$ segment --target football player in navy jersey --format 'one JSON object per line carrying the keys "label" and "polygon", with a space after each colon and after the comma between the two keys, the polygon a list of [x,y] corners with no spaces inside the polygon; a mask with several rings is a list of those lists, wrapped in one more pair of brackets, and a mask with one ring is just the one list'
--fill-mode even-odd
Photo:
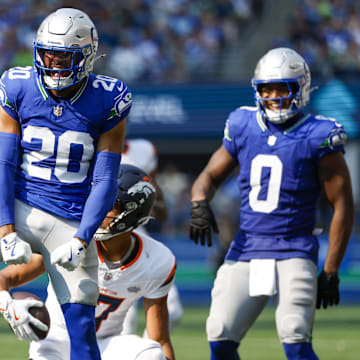
{"label": "football player in navy jersey", "polygon": [[61,8],[45,18],[38,30],[34,44],[34,67],[16,67],[5,71],[1,78],[0,89],[0,218],[1,258],[8,264],[25,263],[29,261],[32,251],[43,255],[45,265],[63,312],[71,341],[71,359],[100,359],[95,333],[94,312],[98,296],[96,246],[91,240],[93,235],[114,203],[127,117],[131,106],[131,93],[121,80],[91,73],[96,56],[98,45],[97,31],[91,19],[82,11],[71,8]]}
{"label": "football player in navy jersey", "polygon": [[[343,155],[346,136],[343,127],[333,119],[305,113],[303,109],[308,103],[310,96],[310,71],[304,59],[291,48],[276,48],[266,53],[259,61],[256,67],[252,84],[255,93],[256,107],[240,107],[231,113],[226,123],[222,145],[212,156],[204,169],[194,183],[192,189],[190,236],[196,243],[211,245],[211,231],[217,231],[216,222],[209,203],[222,181],[239,165],[238,181],[241,197],[241,225],[227,253],[224,264],[219,268],[213,287],[210,311],[206,326],[212,360],[239,359],[237,350],[241,341],[272,295],[276,304],[276,324],[279,337],[288,359],[318,359],[312,347],[311,340],[315,309],[339,304],[339,287],[338,270],[345,253],[353,225],[354,208],[350,176]],[[334,210],[330,226],[328,251],[323,269],[317,278],[317,266],[319,243],[314,231],[316,219],[316,206],[321,187]]]}

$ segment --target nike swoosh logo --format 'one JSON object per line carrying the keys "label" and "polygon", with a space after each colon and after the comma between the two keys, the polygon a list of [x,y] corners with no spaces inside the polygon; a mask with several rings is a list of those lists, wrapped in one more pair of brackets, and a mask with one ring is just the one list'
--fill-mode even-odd
{"label": "nike swoosh logo", "polygon": [[14,256],[15,254],[15,252],[16,242],[13,247],[11,252],[11,256]]}
{"label": "nike swoosh logo", "polygon": [[13,313],[14,311],[14,316],[15,320],[19,320],[19,316],[18,318],[17,316],[14,308]]}

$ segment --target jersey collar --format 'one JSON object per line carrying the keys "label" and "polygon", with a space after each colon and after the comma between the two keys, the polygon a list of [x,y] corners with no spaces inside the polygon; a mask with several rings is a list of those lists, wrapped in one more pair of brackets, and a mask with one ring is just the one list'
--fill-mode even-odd
{"label": "jersey collar", "polygon": [[[125,265],[123,265],[118,269],[123,270],[129,267],[135,263],[139,258],[142,252],[143,248],[143,241],[139,235],[133,232],[132,231],[131,236],[134,236],[136,240],[136,244],[132,252],[129,256],[129,258]],[[101,253],[100,246],[99,242],[96,242],[97,249],[99,261],[103,263],[106,261]]]}
{"label": "jersey collar", "polygon": [[[305,114],[307,115],[302,116],[291,126],[282,131],[283,134],[285,135],[292,131],[298,127],[306,121],[310,116],[310,114]],[[256,115],[256,119],[258,124],[263,132],[270,130],[269,128],[263,119],[259,110]]]}
{"label": "jersey collar", "polygon": [[[70,104],[72,104],[74,103],[80,98],[86,87],[89,79],[89,77],[88,77],[83,81],[82,85],[73,97],[69,99]],[[45,101],[48,99],[49,95],[47,90],[43,84],[41,79],[40,76],[36,76],[36,82],[40,92],[42,96]]]}

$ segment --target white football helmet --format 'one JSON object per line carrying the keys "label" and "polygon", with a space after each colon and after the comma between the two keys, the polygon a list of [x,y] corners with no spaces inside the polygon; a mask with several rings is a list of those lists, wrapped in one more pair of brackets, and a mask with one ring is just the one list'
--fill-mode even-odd
{"label": "white football helmet", "polygon": [[[98,35],[94,24],[90,18],[83,12],[79,10],[71,8],[61,8],[46,17],[41,24],[37,32],[36,38],[34,42],[34,64],[38,71],[39,75],[42,79],[45,87],[49,89],[64,89],[82,81],[92,71],[98,46]],[[63,69],[58,67],[54,68],[47,68],[44,62],[44,55],[46,51],[56,55],[57,54],[71,60],[71,64],[69,68]]]}
{"label": "white football helmet", "polygon": [[[254,90],[256,103],[264,118],[276,124],[281,124],[285,122],[308,104],[310,97],[310,91],[311,77],[309,68],[303,57],[293,50],[289,48],[276,48],[269,51],[259,60],[255,69],[254,76],[252,80],[252,86]],[[285,83],[289,90],[289,96],[280,98],[262,98],[258,86],[267,83]],[[280,109],[275,111],[265,108],[264,100],[280,100]],[[288,108],[283,108],[283,99],[293,98]]]}

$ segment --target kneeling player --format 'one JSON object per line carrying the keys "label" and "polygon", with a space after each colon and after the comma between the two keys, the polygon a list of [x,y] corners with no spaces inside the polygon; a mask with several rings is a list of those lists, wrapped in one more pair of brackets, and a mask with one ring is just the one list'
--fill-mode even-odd
{"label": "kneeling player", "polygon": [[[99,286],[100,294],[96,310],[96,321],[97,339],[103,360],[118,358],[125,360],[143,359],[152,360],[174,360],[175,358],[169,335],[168,324],[167,295],[174,280],[176,261],[174,256],[168,248],[148,236],[131,230],[147,221],[155,198],[155,190],[149,177],[141,170],[131,165],[122,165],[119,180],[119,187],[114,208],[107,216],[94,237],[97,241],[99,265]],[[33,360],[70,360],[70,344],[63,316],[51,285],[49,285],[46,305],[51,315],[51,324],[50,331],[46,339],[31,343],[29,357]],[[6,291],[33,279],[45,271],[40,255],[34,254],[28,265],[9,266],[0,272],[0,290]],[[144,339],[134,335],[121,336],[123,321],[127,311],[133,302],[143,297],[149,339]]]}

